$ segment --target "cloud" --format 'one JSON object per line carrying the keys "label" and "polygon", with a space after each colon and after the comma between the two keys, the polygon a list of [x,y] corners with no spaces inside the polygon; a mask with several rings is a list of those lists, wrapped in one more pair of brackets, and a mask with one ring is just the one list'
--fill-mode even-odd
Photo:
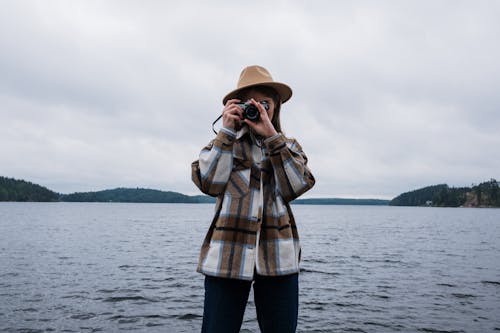
{"label": "cloud", "polygon": [[276,80],[290,84],[295,92],[292,100],[283,106],[282,121],[286,134],[297,138],[306,151],[318,183],[308,196],[391,197],[409,189],[444,182],[459,186],[500,176],[499,127],[500,48],[498,44],[500,4],[490,1],[395,2],[279,1],[259,1],[250,3],[185,1],[181,3],[159,2],[85,1],[34,3],[7,1],[0,15],[0,120],[5,128],[0,133],[1,174],[37,182],[61,192],[103,189],[118,186],[142,186],[193,193],[198,191],[190,181],[190,164],[204,145],[212,138],[211,123],[221,112],[223,95],[234,87],[240,71],[245,65],[260,64],[270,69]]}

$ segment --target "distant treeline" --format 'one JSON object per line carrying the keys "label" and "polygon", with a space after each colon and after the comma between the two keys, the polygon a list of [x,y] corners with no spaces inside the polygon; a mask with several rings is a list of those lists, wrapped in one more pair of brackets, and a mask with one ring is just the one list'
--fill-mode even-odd
{"label": "distant treeline", "polygon": [[[63,194],[52,191],[39,185],[24,181],[0,176],[0,201],[35,201],[48,202],[53,201],[76,202],[106,202],[151,203],[215,203],[215,198],[204,195],[189,196],[176,192],[142,188],[118,188],[99,191],[83,192],[77,192],[69,194]],[[368,199],[317,198],[319,199],[298,199],[292,202],[292,204],[335,205],[386,205],[390,202],[388,200]]]}
{"label": "distant treeline", "polygon": [[[119,188],[89,192],[77,192],[69,194],[58,193],[39,185],[30,182],[0,176],[0,201],[28,201],[51,202],[59,201],[74,202],[119,202],[152,203],[215,203],[215,198],[203,195],[189,196],[177,192],[140,188]],[[291,204],[336,205],[383,205],[404,206],[473,207],[500,207],[500,194],[499,185],[495,178],[471,187],[462,187],[456,188],[443,184],[430,186],[401,194],[392,200],[366,199],[322,198],[312,199],[296,199]]]}
{"label": "distant treeline", "polygon": [[202,203],[215,202],[215,199],[207,196],[189,196],[177,192],[140,188],[115,188],[117,189],[112,189],[93,192],[78,192],[59,196],[61,201],[74,202],[124,202],[147,203]]}
{"label": "distant treeline", "polygon": [[70,194],[63,194],[52,191],[45,187],[22,180],[18,180],[0,176],[0,201],[17,201],[50,202],[62,201],[71,202],[126,202],[149,203],[204,203],[215,202],[215,199],[204,195],[190,196],[175,192],[140,188],[120,188],[91,192],[77,192]]}
{"label": "distant treeline", "polygon": [[22,180],[17,180],[12,178],[8,178],[0,176],[0,201],[41,201],[46,202],[55,201],[59,201],[59,194],[48,189],[42,186],[29,182]]}
{"label": "distant treeline", "polygon": [[315,199],[297,199],[292,202],[292,204],[303,204],[324,205],[388,205],[390,200],[372,199],[356,199],[334,198],[317,198]]}
{"label": "distant treeline", "polygon": [[391,200],[389,204],[396,206],[425,206],[448,207],[500,207],[500,195],[499,184],[494,178],[478,185],[474,185],[470,187],[450,187],[445,184],[430,186],[404,193]]}

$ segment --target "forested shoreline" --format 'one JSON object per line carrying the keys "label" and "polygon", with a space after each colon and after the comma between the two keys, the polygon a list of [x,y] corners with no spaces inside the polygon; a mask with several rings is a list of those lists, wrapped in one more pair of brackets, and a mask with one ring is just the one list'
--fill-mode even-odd
{"label": "forested shoreline", "polygon": [[[69,194],[63,194],[55,192],[45,187],[23,180],[18,180],[0,176],[0,201],[10,201],[51,202],[119,202],[152,203],[215,203],[215,198],[204,195],[189,196],[182,193],[143,188],[117,188],[98,191],[82,192],[77,192]],[[389,200],[371,199],[320,198],[314,198],[312,199],[297,199],[292,202],[293,204],[310,205],[388,205]]]}
{"label": "forested shoreline", "polygon": [[83,192],[77,192],[69,194],[58,193],[47,188],[24,180],[18,180],[0,176],[0,201],[11,201],[52,202],[135,202],[139,203],[143,202],[152,203],[206,203],[215,202],[215,199],[208,196],[201,195],[191,196],[176,192],[141,188],[118,188],[99,191]]}
{"label": "forested shoreline", "polygon": [[445,207],[500,207],[500,193],[499,184],[494,178],[490,180],[470,187],[450,187],[446,184],[442,184],[430,186],[404,193],[391,200],[389,205],[396,206],[422,206]]}
{"label": "forested shoreline", "polygon": [[[147,203],[215,203],[215,198],[204,195],[191,196],[176,192],[142,188],[120,188],[86,192],[76,192],[69,194],[58,193],[40,185],[28,181],[0,176],[0,201],[41,202],[124,202]],[[500,207],[500,196],[499,183],[494,179],[469,187],[450,187],[446,184],[433,185],[401,194],[391,200],[369,199],[325,198],[299,199],[294,200],[291,204],[334,205],[376,205],[409,206],[461,207]]]}

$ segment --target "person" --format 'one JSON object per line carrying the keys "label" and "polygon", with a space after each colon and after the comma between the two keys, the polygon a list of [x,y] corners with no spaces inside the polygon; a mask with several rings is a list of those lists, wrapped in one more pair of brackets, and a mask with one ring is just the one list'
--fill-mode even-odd
{"label": "person", "polygon": [[[197,271],[205,275],[205,293],[202,332],[239,332],[252,283],[259,327],[262,332],[295,332],[298,318],[298,279],[301,250],[296,224],[289,203],[311,188],[316,182],[307,165],[308,159],[295,139],[284,137],[280,122],[281,105],[290,99],[293,90],[287,85],[273,80],[271,75],[265,68],[258,66],[248,66],[242,71],[236,88],[223,98],[222,127],[216,136],[201,152],[198,160],[192,163],[192,180],[203,193],[216,197],[215,213],[201,248]],[[254,119],[251,111],[259,114]]]}

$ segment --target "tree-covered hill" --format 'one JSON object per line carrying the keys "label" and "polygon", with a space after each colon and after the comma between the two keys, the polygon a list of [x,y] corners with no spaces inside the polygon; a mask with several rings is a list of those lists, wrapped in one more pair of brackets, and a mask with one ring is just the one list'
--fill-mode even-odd
{"label": "tree-covered hill", "polygon": [[214,198],[202,195],[189,196],[176,192],[139,188],[119,188],[107,190],[91,192],[77,192],[69,194],[63,194],[52,191],[44,187],[27,181],[4,177],[0,176],[0,201],[12,201],[53,202],[57,201],[78,202],[106,202],[169,203],[210,203],[215,202]]}
{"label": "tree-covered hill", "polygon": [[[53,201],[76,202],[106,202],[149,203],[215,203],[215,198],[204,195],[189,196],[176,192],[142,188],[118,188],[99,191],[81,192],[77,192],[69,194],[63,194],[52,191],[44,187],[22,180],[18,180],[11,178],[0,177],[0,201]],[[376,199],[354,199],[332,198],[318,198],[316,199],[297,199],[291,204],[336,205],[387,205],[389,201]]]}
{"label": "tree-covered hill", "polygon": [[59,194],[50,190],[45,187],[22,180],[17,180],[13,178],[9,178],[0,176],[0,201],[39,201],[44,202],[59,201]]}
{"label": "tree-covered hill", "polygon": [[390,200],[372,199],[361,199],[339,198],[312,198],[310,199],[297,199],[292,202],[292,204],[303,204],[324,205],[388,205]]}
{"label": "tree-covered hill", "polygon": [[[50,190],[42,186],[25,181],[0,176],[0,201],[56,201],[79,202],[125,202],[148,203],[215,203],[215,198],[203,195],[189,196],[177,192],[140,188],[119,188],[89,192],[77,192],[69,194],[61,194]],[[427,205],[443,207],[500,207],[500,193],[499,184],[495,179],[470,187],[454,188],[444,184],[430,186],[401,194],[390,201],[375,199],[355,199],[333,198],[300,199],[294,200],[291,204],[338,205],[380,205],[407,206],[423,206]]]}
{"label": "tree-covered hill", "polygon": [[70,194],[61,195],[59,200],[70,202],[125,202],[148,203],[199,203],[216,202],[213,198],[202,196],[188,196],[177,192],[140,188],[117,188],[93,192],[77,192]]}
{"label": "tree-covered hill", "polygon": [[499,183],[494,179],[471,187],[450,187],[445,184],[435,185],[404,193],[391,200],[389,204],[395,206],[425,206],[450,207],[500,207],[500,196]]}

